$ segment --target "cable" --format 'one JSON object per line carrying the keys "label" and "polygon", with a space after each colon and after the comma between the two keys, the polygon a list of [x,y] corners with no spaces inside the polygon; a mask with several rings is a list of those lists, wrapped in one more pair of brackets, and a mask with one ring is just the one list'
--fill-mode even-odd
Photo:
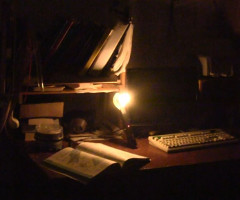
{"label": "cable", "polygon": [[[0,120],[0,134],[2,133],[4,128],[6,128],[6,124],[8,119],[10,115],[13,110],[14,104],[14,98],[16,98],[16,89],[15,91],[16,85],[15,79],[16,75],[16,42],[17,38],[16,23],[16,18],[13,14],[11,7],[11,3],[6,3],[5,1],[2,5],[2,10],[4,7],[5,13],[2,20],[4,30],[2,31],[5,32],[1,35],[1,39],[4,44],[2,47],[2,58],[1,64],[5,64],[2,67],[4,85],[1,86],[4,87],[4,88],[1,95],[3,95],[2,102],[2,112],[0,113],[3,113]],[[11,58],[8,58],[7,51],[8,51],[11,50]],[[9,71],[6,70],[8,69]]]}
{"label": "cable", "polygon": [[0,134],[1,134],[6,125],[7,120],[10,113],[11,108],[12,104],[12,101],[8,101],[8,106],[7,104],[6,109],[3,113],[5,114],[2,116],[2,119],[0,123]]}

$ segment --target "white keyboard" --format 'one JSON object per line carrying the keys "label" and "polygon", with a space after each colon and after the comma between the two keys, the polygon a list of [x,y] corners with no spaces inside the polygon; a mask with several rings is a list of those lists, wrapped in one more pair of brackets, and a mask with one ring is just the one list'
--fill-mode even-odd
{"label": "white keyboard", "polygon": [[148,138],[149,142],[149,144],[158,148],[166,152],[173,152],[204,147],[217,145],[236,142],[239,140],[237,138],[231,135],[220,129],[210,129],[208,130],[195,131],[187,132],[182,132],[169,134],[149,136]]}

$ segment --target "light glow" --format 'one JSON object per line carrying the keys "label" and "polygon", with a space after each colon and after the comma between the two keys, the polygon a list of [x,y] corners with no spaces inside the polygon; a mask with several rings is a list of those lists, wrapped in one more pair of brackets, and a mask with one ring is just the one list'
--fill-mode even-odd
{"label": "light glow", "polygon": [[113,98],[113,102],[116,107],[120,110],[124,109],[129,103],[131,99],[130,94],[126,92],[122,93],[116,93]]}

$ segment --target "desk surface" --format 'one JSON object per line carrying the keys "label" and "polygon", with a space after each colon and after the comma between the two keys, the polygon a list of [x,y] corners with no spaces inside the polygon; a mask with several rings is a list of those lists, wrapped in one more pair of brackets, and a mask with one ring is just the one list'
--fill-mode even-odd
{"label": "desk surface", "polygon": [[[191,165],[203,163],[215,162],[219,161],[236,160],[240,160],[240,143],[230,144],[212,147],[205,148],[196,150],[186,151],[174,153],[167,153],[156,148],[148,144],[148,140],[145,138],[137,139],[138,149],[133,149],[108,141],[102,142],[105,144],[122,150],[140,155],[149,157],[152,161],[140,169],[142,170],[146,170],[159,168],[163,168],[177,166]],[[32,159],[38,162],[41,161],[51,155],[51,153],[39,153],[33,152],[29,154]]]}
{"label": "desk surface", "polygon": [[[52,172],[46,169],[44,170],[50,179],[54,180],[54,184],[60,182],[58,192],[65,192],[64,196],[71,197],[71,200],[83,195],[96,197],[96,191],[103,195],[103,199],[127,199],[151,199],[155,199],[156,195],[162,197],[162,199],[180,199],[183,194],[192,198],[192,192],[194,192],[194,197],[199,197],[199,199],[209,199],[209,197],[217,197],[212,199],[219,199],[223,196],[228,198],[230,194],[236,197],[231,199],[239,199],[240,195],[239,186],[240,175],[239,171],[240,163],[240,143],[208,148],[196,150],[169,154],[149,145],[147,139],[137,139],[138,149],[131,149],[109,141],[102,142],[116,148],[140,155],[147,156],[151,159],[150,163],[141,168],[141,170],[130,174],[121,174],[115,178],[111,177],[104,177],[104,180],[95,183],[86,188],[81,186],[76,181],[68,182],[72,180],[63,178],[63,175]],[[51,155],[51,153],[35,153],[33,152],[29,154],[32,159],[38,162]],[[228,161],[226,162],[217,162],[219,161]]]}
{"label": "desk surface", "polygon": [[141,169],[147,169],[162,168],[174,166],[190,165],[195,164],[213,162],[231,160],[236,160],[240,159],[240,143],[230,144],[212,147],[195,150],[179,152],[175,153],[167,153],[156,148],[148,144],[148,140],[145,138],[137,139],[138,149],[132,149],[125,147],[109,142],[104,142],[108,145],[114,147],[133,153],[149,157],[152,161]]}

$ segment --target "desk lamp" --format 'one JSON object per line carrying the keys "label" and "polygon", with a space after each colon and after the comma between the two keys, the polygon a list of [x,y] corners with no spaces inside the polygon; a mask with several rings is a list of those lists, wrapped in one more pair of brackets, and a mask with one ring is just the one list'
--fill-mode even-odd
{"label": "desk lamp", "polygon": [[115,95],[113,97],[113,103],[120,111],[121,115],[121,122],[122,122],[124,127],[123,128],[126,137],[127,143],[127,145],[131,148],[136,148],[137,146],[135,138],[130,125],[130,121],[128,115],[126,111],[126,107],[129,103],[131,99],[130,94],[126,92],[121,92],[123,93],[115,93]]}

